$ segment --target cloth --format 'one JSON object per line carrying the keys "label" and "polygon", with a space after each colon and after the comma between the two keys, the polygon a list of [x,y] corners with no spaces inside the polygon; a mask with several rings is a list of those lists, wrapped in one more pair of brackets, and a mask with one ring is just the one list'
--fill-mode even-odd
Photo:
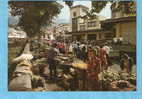
{"label": "cloth", "polygon": [[96,56],[94,55],[94,51],[93,50],[89,50],[88,55],[89,60],[88,61],[87,75],[88,83],[88,90],[99,90],[100,89],[99,86],[99,79],[98,74],[100,73],[101,67],[101,63],[100,59]]}
{"label": "cloth", "polygon": [[103,49],[103,51],[104,49],[109,56],[110,51],[110,47],[109,46],[104,46]]}
{"label": "cloth", "polygon": [[11,91],[25,91],[32,88],[32,81],[31,83],[32,79],[31,75],[27,74],[23,74],[19,76],[14,78],[11,82],[10,80],[9,89]]}
{"label": "cloth", "polygon": [[100,55],[101,65],[102,69],[106,69],[108,64],[107,58],[107,54],[105,50],[102,48],[100,50]]}
{"label": "cloth", "polygon": [[69,52],[73,52],[73,46],[71,44],[69,47]]}
{"label": "cloth", "polygon": [[19,62],[25,60],[29,60],[33,59],[33,55],[29,53],[30,54],[23,54],[13,60],[13,62]]}
{"label": "cloth", "polygon": [[24,66],[20,66],[22,67],[17,66],[15,70],[15,73],[26,73],[32,75],[32,72],[30,67]]}

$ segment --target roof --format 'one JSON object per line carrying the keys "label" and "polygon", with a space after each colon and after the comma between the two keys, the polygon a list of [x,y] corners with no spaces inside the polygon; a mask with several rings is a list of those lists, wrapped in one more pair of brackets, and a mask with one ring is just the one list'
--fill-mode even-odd
{"label": "roof", "polygon": [[81,5],[77,5],[70,8],[72,9],[80,7],[87,9],[90,9],[88,7]]}
{"label": "roof", "polygon": [[136,20],[136,16],[130,16],[126,17],[123,17],[119,18],[109,19],[102,21],[101,20],[102,24],[105,23],[112,23],[125,22],[135,21]]}
{"label": "roof", "polygon": [[92,20],[93,21],[95,19],[102,21],[106,19],[107,18],[96,14],[96,16],[94,16],[94,18],[87,17],[89,16],[87,14],[83,16],[78,16],[78,18],[89,18],[87,19],[91,21]]}

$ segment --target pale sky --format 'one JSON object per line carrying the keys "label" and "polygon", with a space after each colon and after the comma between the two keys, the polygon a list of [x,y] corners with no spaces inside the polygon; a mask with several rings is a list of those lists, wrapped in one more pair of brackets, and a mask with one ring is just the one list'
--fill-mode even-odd
{"label": "pale sky", "polygon": [[[69,8],[64,2],[60,1],[58,2],[65,7],[62,8],[62,9],[60,14],[58,15],[57,20],[57,21],[61,22],[59,21],[64,22],[69,22],[70,20],[70,15]],[[111,16],[111,12],[110,8],[111,4],[110,3],[108,4],[107,5],[99,14],[101,16],[105,16],[103,17],[110,18]],[[73,6],[78,5],[83,5],[89,7],[87,8],[91,8],[91,1],[75,1],[73,5]]]}

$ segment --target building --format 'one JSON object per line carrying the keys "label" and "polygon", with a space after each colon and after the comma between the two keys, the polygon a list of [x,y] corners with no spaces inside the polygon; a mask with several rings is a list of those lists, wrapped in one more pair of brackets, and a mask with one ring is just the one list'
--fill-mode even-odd
{"label": "building", "polygon": [[[94,40],[97,42],[101,41],[104,42],[108,41],[112,42],[116,42],[120,41],[126,44],[129,44],[136,45],[136,22],[135,7],[135,3],[131,8],[133,13],[129,13],[129,14],[125,11],[128,11],[124,8],[127,7],[122,4],[121,10],[119,7],[118,2],[114,3],[113,3],[111,7],[112,14],[112,18],[108,19],[106,19],[100,16],[97,16],[93,18],[88,18],[85,12],[89,11],[89,8],[86,7],[81,5],[75,6],[70,9],[71,17],[72,28],[72,32],[69,32],[74,40]],[[131,1],[130,4],[132,5]]]}
{"label": "building", "polygon": [[[127,2],[128,5],[131,5],[130,8],[125,8],[127,7],[123,5],[126,3],[122,3],[121,8],[120,7],[118,2],[115,3],[113,3],[111,7],[112,14],[112,18],[110,19],[105,20],[101,22],[102,26],[102,28],[106,29],[110,29],[109,27],[113,28],[114,32],[115,33],[114,38],[116,41],[116,42],[121,40],[123,42],[121,43],[128,44],[136,45],[136,6],[135,2]],[[129,14],[128,12],[129,10]]]}
{"label": "building", "polygon": [[66,32],[71,32],[71,24],[65,23],[62,23],[58,24],[58,25],[54,27],[57,34],[58,33],[60,35],[65,35]]}
{"label": "building", "polygon": [[101,21],[107,19],[101,16],[96,15],[94,18],[89,18],[87,15],[87,13],[89,10],[90,9],[82,5],[78,5],[76,6],[75,6],[70,9],[71,17],[72,28],[72,32],[69,33],[72,34],[73,39],[76,40],[80,40],[78,41],[83,40],[83,41],[86,40],[84,41],[89,40],[100,40],[113,38],[111,37],[112,35],[112,31],[105,30],[102,28],[101,27]]}
{"label": "building", "polygon": [[80,22],[82,21],[80,17],[86,15],[86,12],[89,11],[89,8],[82,5],[78,5],[70,8],[71,22],[72,26],[70,27],[72,27],[72,31],[79,31],[80,28],[79,23]]}
{"label": "building", "polygon": [[42,29],[43,33],[44,31],[44,36],[43,34],[42,39],[45,39],[50,40],[52,38],[56,39],[55,38],[57,39],[57,37],[61,37],[59,38],[63,37],[62,38],[67,36],[67,37],[71,35],[66,35],[66,33],[71,31],[71,29],[70,24],[66,23],[55,24],[55,22],[52,26],[48,26],[48,27]]}
{"label": "building", "polygon": [[102,21],[102,27],[105,29],[110,29],[107,27],[111,27],[114,31],[114,38],[116,41],[114,42],[117,42],[121,40],[122,40],[123,43],[128,44],[136,45],[136,16],[129,16],[127,17],[116,18],[105,20],[106,21]]}
{"label": "building", "polygon": [[26,33],[24,31],[20,30],[16,30],[15,28],[11,27],[9,27],[8,32],[8,38],[11,39],[17,38],[18,39],[22,39],[27,37]]}

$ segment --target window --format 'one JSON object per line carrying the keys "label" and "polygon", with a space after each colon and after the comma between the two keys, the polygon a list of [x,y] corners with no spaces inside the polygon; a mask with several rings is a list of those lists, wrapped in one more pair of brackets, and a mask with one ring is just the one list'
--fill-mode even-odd
{"label": "window", "polygon": [[98,35],[100,40],[102,37],[101,33],[98,33],[100,34]]}
{"label": "window", "polygon": [[77,23],[78,23],[76,18],[73,18],[72,21],[72,31],[77,31],[78,28]]}
{"label": "window", "polygon": [[85,25],[80,25],[80,30],[85,30]]}
{"label": "window", "polygon": [[86,13],[88,11],[86,9],[82,9],[82,12]]}
{"label": "window", "polygon": [[73,12],[73,17],[76,17],[76,12]]}
{"label": "window", "polygon": [[95,27],[97,25],[96,21],[92,21],[94,22],[88,22],[88,27]]}

